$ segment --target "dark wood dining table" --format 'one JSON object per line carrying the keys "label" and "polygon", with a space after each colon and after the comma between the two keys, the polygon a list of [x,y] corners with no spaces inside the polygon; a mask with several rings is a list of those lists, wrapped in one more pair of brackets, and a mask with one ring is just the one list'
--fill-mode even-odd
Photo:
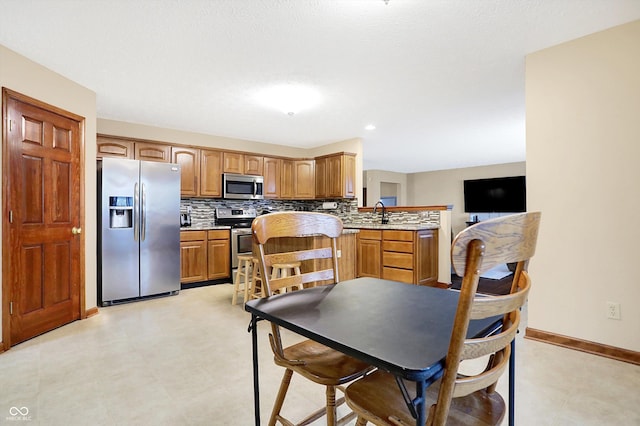
{"label": "dark wood dining table", "polygon": [[[255,424],[260,425],[259,383],[257,333],[257,321],[263,319],[375,366],[416,384],[416,425],[425,425],[425,389],[442,375],[444,360],[448,349],[459,293],[451,290],[407,284],[376,278],[358,278],[330,285],[311,288],[249,301],[244,307],[252,316],[250,328],[252,333]],[[502,316],[487,319],[470,321],[468,336],[488,335],[500,327]]]}

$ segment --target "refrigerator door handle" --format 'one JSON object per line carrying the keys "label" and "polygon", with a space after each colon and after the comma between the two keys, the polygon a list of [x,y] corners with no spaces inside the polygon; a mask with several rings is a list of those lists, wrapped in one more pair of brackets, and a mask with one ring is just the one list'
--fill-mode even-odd
{"label": "refrigerator door handle", "polygon": [[145,241],[146,235],[146,190],[145,185],[146,184],[142,183],[141,208],[141,214],[140,225],[141,229],[140,234],[140,242]]}
{"label": "refrigerator door handle", "polygon": [[134,241],[138,242],[139,226],[139,196],[138,185],[137,181],[134,185],[134,205],[133,212],[134,216],[133,221],[133,225]]}

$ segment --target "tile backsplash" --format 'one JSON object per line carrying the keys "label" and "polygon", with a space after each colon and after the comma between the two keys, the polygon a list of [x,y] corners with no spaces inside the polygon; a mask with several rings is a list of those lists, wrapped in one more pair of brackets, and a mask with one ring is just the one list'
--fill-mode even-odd
{"label": "tile backsplash", "polygon": [[[317,211],[337,215],[347,224],[359,223],[380,223],[381,213],[364,212],[358,213],[357,199],[349,200],[345,199],[339,200],[271,200],[272,199],[246,201],[240,200],[191,198],[181,198],[181,213],[187,213],[187,207],[191,207],[192,225],[213,225],[215,221],[215,209],[219,207],[232,208],[255,208],[259,214],[281,211]],[[439,225],[440,217],[440,211],[425,210],[416,212],[386,212],[390,223],[415,224],[434,224]],[[323,209],[323,203],[326,201],[336,202],[337,207],[333,209]]]}

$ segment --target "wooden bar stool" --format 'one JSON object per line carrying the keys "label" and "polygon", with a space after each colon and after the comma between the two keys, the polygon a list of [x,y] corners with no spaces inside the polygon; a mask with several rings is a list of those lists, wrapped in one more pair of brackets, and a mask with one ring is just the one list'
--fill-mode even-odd
{"label": "wooden bar stool", "polygon": [[252,272],[251,287],[249,297],[252,299],[265,297],[265,293],[263,292],[263,288],[262,279],[260,274],[259,259],[253,256],[252,261]]}
{"label": "wooden bar stool", "polygon": [[234,284],[234,288],[232,300],[232,305],[237,304],[237,297],[238,293],[243,292],[243,303],[246,303],[249,298],[250,279],[253,261],[253,257],[250,255],[238,255],[238,266],[235,277]]}
{"label": "wooden bar stool", "polygon": [[[271,279],[284,278],[293,275],[301,275],[300,262],[293,262],[289,263],[277,263],[272,265]],[[302,283],[299,287],[299,289],[303,289]]]}

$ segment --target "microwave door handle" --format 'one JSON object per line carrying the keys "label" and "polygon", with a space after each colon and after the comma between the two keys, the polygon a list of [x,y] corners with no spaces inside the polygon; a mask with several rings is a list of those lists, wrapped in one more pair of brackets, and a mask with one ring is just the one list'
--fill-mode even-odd
{"label": "microwave door handle", "polygon": [[255,197],[257,195],[257,191],[258,185],[256,181],[254,179],[253,184],[253,196]]}

